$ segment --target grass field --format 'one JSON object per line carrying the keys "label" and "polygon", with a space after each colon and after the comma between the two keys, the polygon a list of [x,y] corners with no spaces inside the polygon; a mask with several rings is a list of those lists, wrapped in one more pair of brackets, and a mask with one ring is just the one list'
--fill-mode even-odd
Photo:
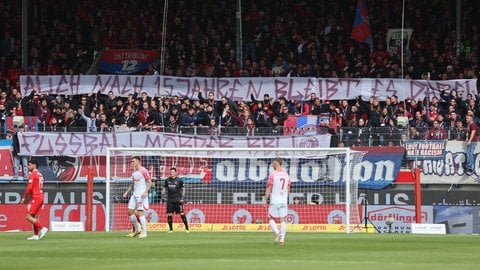
{"label": "grass field", "polygon": [[278,246],[273,243],[273,233],[237,233],[193,232],[189,234],[179,231],[172,234],[161,232],[151,232],[146,239],[133,239],[125,237],[125,232],[103,232],[81,233],[49,232],[44,239],[37,241],[26,241],[30,233],[0,233],[0,269],[79,269],[86,270],[109,269],[288,269],[294,270],[311,269],[455,269],[480,269],[480,235],[442,235],[378,234],[348,234],[288,233],[285,246]]}

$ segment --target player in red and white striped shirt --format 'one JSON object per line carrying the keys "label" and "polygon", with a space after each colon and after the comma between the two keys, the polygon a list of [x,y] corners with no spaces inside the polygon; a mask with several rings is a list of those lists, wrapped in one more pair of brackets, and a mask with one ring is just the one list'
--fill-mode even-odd
{"label": "player in red and white striped shirt", "polygon": [[29,172],[28,184],[20,202],[22,204],[24,203],[28,195],[30,195],[30,199],[27,205],[27,211],[26,218],[33,226],[34,235],[26,239],[28,240],[38,240],[43,238],[48,231],[48,228],[42,226],[38,219],[38,213],[44,202],[43,183],[44,182],[43,175],[37,170],[38,162],[35,160],[30,160],[27,164]]}
{"label": "player in red and white striped shirt", "polygon": [[[269,225],[276,235],[275,240],[280,245],[284,245],[284,243],[286,232],[286,217],[288,213],[288,198],[291,184],[289,174],[282,168],[283,159],[279,157],[275,157],[272,161],[272,166],[274,170],[269,176],[263,203],[266,208],[268,205],[268,200],[270,197],[270,205],[268,209]],[[280,231],[278,228],[275,219],[279,219],[280,223]]]}

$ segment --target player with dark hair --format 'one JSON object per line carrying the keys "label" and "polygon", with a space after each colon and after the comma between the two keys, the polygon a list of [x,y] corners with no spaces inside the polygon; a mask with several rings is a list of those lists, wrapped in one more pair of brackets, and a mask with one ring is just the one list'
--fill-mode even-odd
{"label": "player with dark hair", "polygon": [[33,225],[33,230],[34,234],[26,240],[38,240],[43,238],[48,231],[47,227],[42,226],[38,219],[38,212],[41,208],[43,204],[44,200],[43,184],[44,180],[43,176],[38,170],[38,161],[33,159],[27,162],[27,167],[29,171],[28,184],[20,202],[22,205],[25,201],[27,196],[30,195],[30,199],[27,205],[27,212],[26,217],[27,221]]}
{"label": "player with dark hair", "polygon": [[[289,174],[282,168],[283,159],[279,157],[275,157],[272,161],[273,172],[269,175],[263,203],[265,207],[268,207],[268,212],[269,224],[272,230],[275,234],[275,242],[280,245],[284,245],[284,243],[286,232],[286,217],[288,213],[288,198],[291,184]],[[280,230],[279,230],[275,221],[278,218],[280,222]],[[270,197],[270,205],[268,206],[268,201]]]}
{"label": "player with dark hair", "polygon": [[177,171],[175,167],[171,167],[170,170],[170,176],[166,180],[164,186],[162,190],[162,195],[167,197],[167,219],[169,227],[168,233],[173,233],[173,213],[179,214],[185,226],[186,233],[189,233],[189,229],[188,224],[186,217],[184,213],[183,206],[185,194],[185,190],[183,181],[177,177]]}
{"label": "player with dark hair", "polygon": [[[126,236],[130,237],[135,237],[138,235],[139,238],[147,238],[147,222],[144,213],[144,211],[149,209],[148,193],[151,186],[152,186],[151,179],[150,175],[147,169],[141,165],[141,157],[136,156],[131,159],[133,169],[132,178],[132,182],[124,193],[123,196],[124,198],[128,196],[129,192],[133,189],[133,193],[129,200],[128,207],[128,215],[134,229],[135,230]],[[137,220],[136,212],[138,212],[141,228],[141,230]]]}

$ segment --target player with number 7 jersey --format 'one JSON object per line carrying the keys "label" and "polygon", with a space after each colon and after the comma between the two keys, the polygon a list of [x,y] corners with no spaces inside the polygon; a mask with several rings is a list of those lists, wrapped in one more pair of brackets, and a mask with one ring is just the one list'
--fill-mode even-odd
{"label": "player with number 7 jersey", "polygon": [[[264,198],[264,205],[268,207],[268,200],[270,197],[270,205],[268,209],[269,224],[272,230],[275,234],[275,242],[280,245],[284,245],[284,243],[286,232],[286,217],[288,213],[288,198],[291,184],[289,174],[282,168],[283,159],[279,157],[275,157],[272,161],[272,166],[274,170],[269,176],[266,190]],[[275,219],[279,219],[280,223],[280,231],[278,228]]]}

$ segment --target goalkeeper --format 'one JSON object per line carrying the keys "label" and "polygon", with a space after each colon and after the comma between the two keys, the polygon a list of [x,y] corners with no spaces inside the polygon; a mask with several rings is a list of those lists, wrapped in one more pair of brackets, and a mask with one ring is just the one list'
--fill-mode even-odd
{"label": "goalkeeper", "polygon": [[168,234],[173,232],[173,214],[175,213],[179,214],[185,226],[186,233],[189,233],[189,229],[188,224],[186,217],[184,213],[183,206],[185,194],[185,190],[183,181],[177,177],[177,171],[175,167],[170,167],[170,177],[167,178],[164,184],[162,191],[162,196],[167,196],[167,220],[169,228]]}

